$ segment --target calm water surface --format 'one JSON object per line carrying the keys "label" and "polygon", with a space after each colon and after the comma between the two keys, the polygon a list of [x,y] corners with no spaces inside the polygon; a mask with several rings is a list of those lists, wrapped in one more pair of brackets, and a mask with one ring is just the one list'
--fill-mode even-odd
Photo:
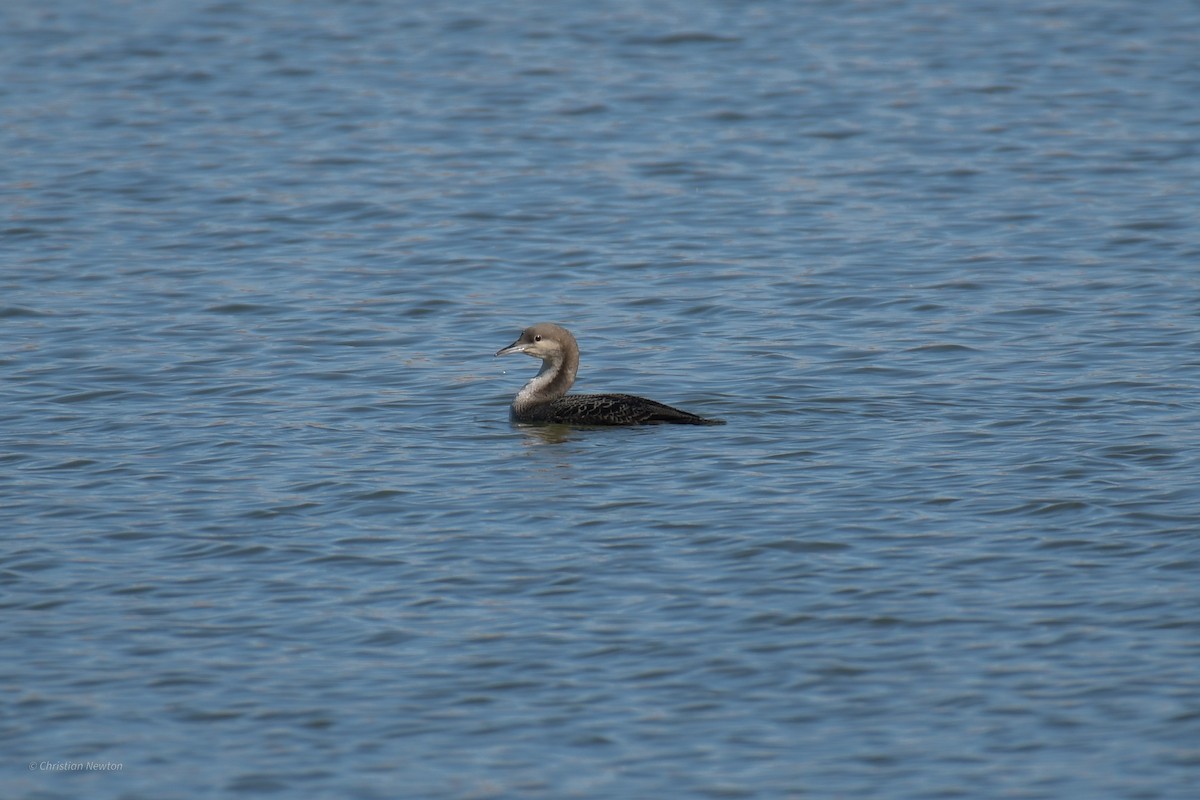
{"label": "calm water surface", "polygon": [[[8,2],[0,12],[0,657],[0,795],[15,798],[317,797],[1155,798],[1192,800],[1200,775],[1200,10],[1193,2],[821,3],[253,3],[249,2]],[[511,426],[506,405],[538,364],[490,354],[541,319],[568,324],[584,348],[580,390],[634,392],[730,421],[723,428],[542,429]]]}

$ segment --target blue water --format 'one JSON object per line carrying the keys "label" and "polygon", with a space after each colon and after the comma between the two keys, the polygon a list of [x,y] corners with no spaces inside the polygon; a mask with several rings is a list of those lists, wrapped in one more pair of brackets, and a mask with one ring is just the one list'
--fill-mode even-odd
{"label": "blue water", "polygon": [[[0,795],[6,798],[185,798],[271,795],[316,798],[1194,798],[1200,778],[1200,9],[1193,2],[896,2],[287,3],[53,0],[0,6],[0,222]],[[722,428],[550,429],[512,426],[506,408],[537,362],[490,354],[542,319],[570,326],[584,348],[578,390],[634,392],[729,422]]]}

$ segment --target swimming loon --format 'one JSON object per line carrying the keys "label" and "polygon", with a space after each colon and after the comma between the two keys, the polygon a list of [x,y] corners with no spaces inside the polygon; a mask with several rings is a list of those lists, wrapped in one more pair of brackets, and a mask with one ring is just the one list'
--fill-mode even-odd
{"label": "swimming loon", "polygon": [[511,407],[511,417],[516,422],[592,425],[630,425],[660,423],[707,425],[724,424],[724,420],[706,418],[645,398],[623,394],[565,394],[574,382],[579,363],[579,348],[573,335],[563,327],[550,323],[539,323],[525,329],[514,343],[498,351],[495,356],[522,353],[542,359],[541,370],[518,393]]}

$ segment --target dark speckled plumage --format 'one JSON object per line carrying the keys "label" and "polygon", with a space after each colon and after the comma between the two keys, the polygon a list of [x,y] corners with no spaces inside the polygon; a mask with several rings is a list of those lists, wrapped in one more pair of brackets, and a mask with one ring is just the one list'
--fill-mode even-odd
{"label": "dark speckled plumage", "polygon": [[699,424],[721,424],[720,420],[709,419],[645,398],[624,394],[580,394],[565,396],[527,407],[519,416],[514,409],[514,417],[520,422],[533,422],[588,425],[630,425],[660,423]]}
{"label": "dark speckled plumage", "polygon": [[628,394],[594,394],[566,395],[574,381],[579,361],[578,345],[570,332],[560,326],[550,323],[540,323],[524,330],[515,343],[497,352],[497,356],[520,352],[543,360],[541,370],[521,391],[512,404],[511,415],[514,421],[532,423],[595,425],[630,425],[664,423],[705,425],[723,424],[723,420],[706,418],[648,399]]}

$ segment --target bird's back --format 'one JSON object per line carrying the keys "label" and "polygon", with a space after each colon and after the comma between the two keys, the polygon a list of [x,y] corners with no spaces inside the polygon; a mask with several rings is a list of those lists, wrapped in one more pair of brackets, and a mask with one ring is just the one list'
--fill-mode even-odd
{"label": "bird's back", "polygon": [[705,425],[724,424],[724,420],[705,418],[650,399],[624,394],[579,394],[567,395],[514,412],[514,416],[518,422],[588,425],[630,425],[663,423]]}

